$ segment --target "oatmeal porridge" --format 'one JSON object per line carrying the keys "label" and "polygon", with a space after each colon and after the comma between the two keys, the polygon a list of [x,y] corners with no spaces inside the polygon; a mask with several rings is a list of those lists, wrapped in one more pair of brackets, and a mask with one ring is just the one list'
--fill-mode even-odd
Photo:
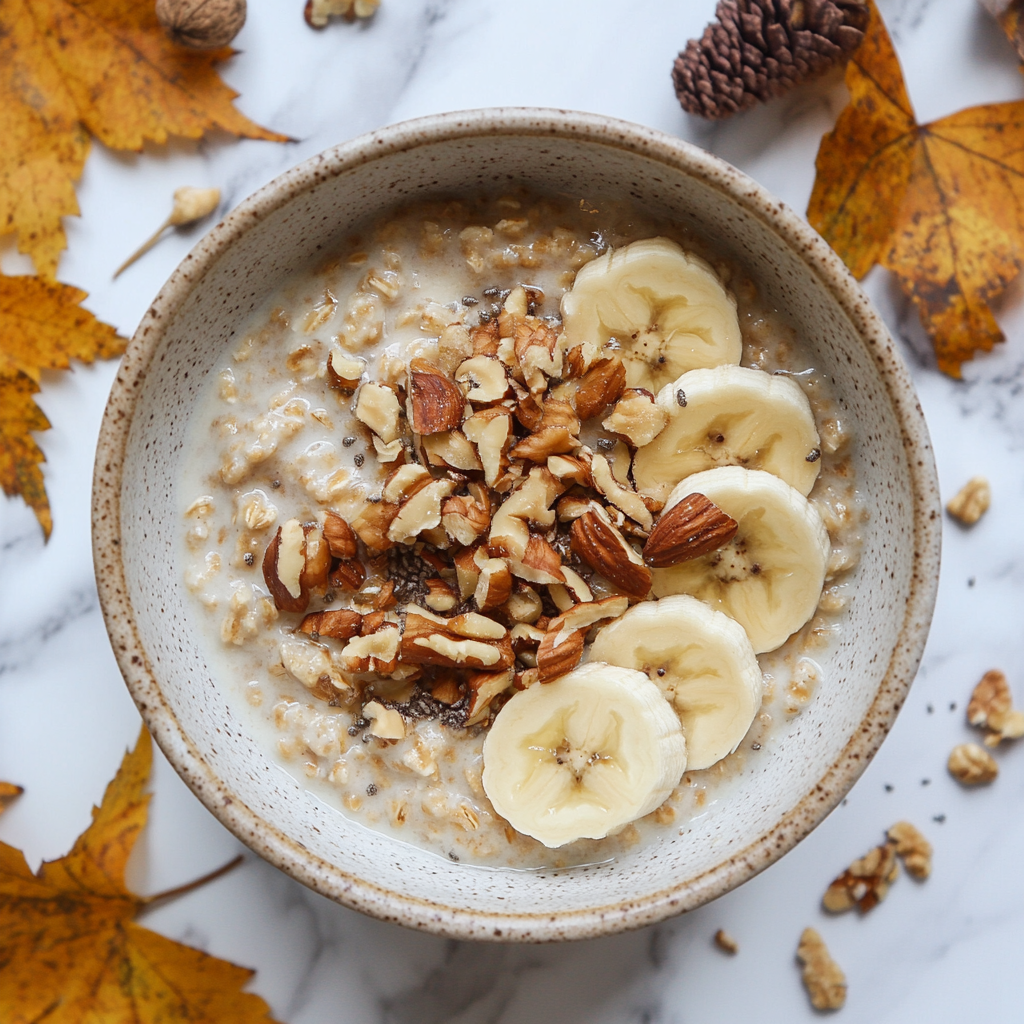
{"label": "oatmeal porridge", "polygon": [[216,368],[189,425],[192,457],[181,480],[183,573],[214,676],[281,765],[323,799],[362,823],[456,860],[525,869],[606,861],[648,837],[708,813],[762,761],[826,680],[821,665],[842,630],[863,522],[841,402],[804,354],[784,315],[762,305],[755,282],[701,240],[625,206],[510,195],[410,206],[348,238],[333,257],[290,278],[238,332]]}

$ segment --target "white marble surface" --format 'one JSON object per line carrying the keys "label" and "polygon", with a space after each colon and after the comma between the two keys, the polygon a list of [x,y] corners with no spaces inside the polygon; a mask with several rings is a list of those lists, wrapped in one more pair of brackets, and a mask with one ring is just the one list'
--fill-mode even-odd
{"label": "white marble surface", "polygon": [[[235,873],[145,917],[148,926],[259,971],[251,986],[290,1024],[378,1021],[396,1024],[659,1021],[696,1023],[746,1019],[789,1022],[813,1018],[792,959],[800,931],[808,923],[820,929],[849,978],[849,999],[842,1018],[852,1022],[1019,1020],[1019,966],[1024,958],[1023,818],[1024,748],[999,751],[1001,777],[986,790],[965,793],[944,771],[949,748],[971,737],[962,710],[975,680],[989,667],[1003,667],[1024,702],[1024,538],[1018,526],[1024,483],[1024,289],[1015,289],[999,313],[1010,341],[967,367],[962,384],[938,375],[912,312],[879,270],[867,283],[912,367],[934,440],[945,497],[978,472],[992,479],[994,508],[971,532],[947,522],[939,605],[921,671],[890,738],[842,807],[781,862],[738,890],[685,918],[605,940],[549,947],[478,946],[451,942],[373,921],[316,896],[250,854]],[[94,147],[78,192],[83,217],[67,220],[69,243],[59,277],[91,292],[86,306],[129,336],[155,292],[203,229],[175,233],[114,283],[110,271],[166,216],[171,190],[183,184],[221,186],[225,209],[300,159],[368,129],[413,116],[469,106],[515,104],[571,107],[624,117],[691,139],[735,163],[800,211],[807,205],[817,141],[845,100],[838,77],[718,127],[695,122],[679,112],[667,77],[674,54],[711,16],[715,0],[558,0],[386,0],[373,23],[311,32],[301,18],[302,0],[250,0],[250,15],[224,76],[242,95],[239,105],[251,118],[301,140],[287,145],[212,139],[123,155]],[[40,401],[54,427],[41,437],[56,527],[48,546],[21,502],[0,500],[0,774],[28,791],[0,820],[0,839],[24,849],[33,867],[68,850],[138,729],[138,717],[110,653],[96,599],[89,543],[90,479],[94,444],[114,365],[106,364],[47,376]],[[1024,86],[1010,49],[972,0],[881,0],[922,120],[971,104],[1024,97]],[[202,807],[158,756],[150,825],[130,864],[133,883],[143,893],[178,885],[234,856],[240,845]],[[920,824],[936,846],[934,874],[924,885],[902,877],[886,902],[866,917],[826,918],[818,902],[829,880],[901,816]],[[737,937],[741,953],[730,959],[710,945],[718,926]],[[0,259],[7,274],[28,270],[8,239],[0,239]]]}

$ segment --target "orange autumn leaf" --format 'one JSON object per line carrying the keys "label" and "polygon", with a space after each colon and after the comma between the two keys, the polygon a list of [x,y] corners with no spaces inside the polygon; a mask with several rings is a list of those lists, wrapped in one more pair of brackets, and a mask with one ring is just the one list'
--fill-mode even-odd
{"label": "orange autumn leaf", "polygon": [[0,782],[0,814],[20,795],[24,792],[23,787],[5,782]]}
{"label": "orange autumn leaf", "polygon": [[859,279],[877,262],[894,273],[905,293],[911,298],[932,341],[940,369],[959,378],[962,364],[980,350],[988,351],[1004,337],[988,304],[1019,274],[1024,256],[1024,101],[977,106],[924,125],[917,124],[894,49],[874,4],[864,41],[847,66],[846,82],[851,98],[832,131],[822,139],[816,162],[817,173],[807,217]]}
{"label": "orange autumn leaf", "polygon": [[90,133],[111,149],[141,151],[144,141],[165,142],[170,135],[199,139],[206,130],[219,128],[235,135],[284,142],[286,137],[263,129],[239,113],[231,103],[237,95],[221,81],[213,65],[230,57],[233,50],[189,51],[175,45],[162,33],[152,0],[3,0],[0,8],[0,232],[17,231],[19,251],[32,255],[38,272],[52,278],[66,241],[60,217],[79,213],[73,185],[79,179],[88,152]]}
{"label": "orange autumn leaf", "polygon": [[134,751],[127,753],[90,825],[66,856],[43,864],[33,875],[20,851],[0,842],[0,1019],[6,1024],[87,1024],[135,1024],[141,1020],[157,1024],[254,1024],[271,1021],[268,1007],[260,997],[240,991],[253,972],[167,939],[134,923],[132,918],[160,897],[141,898],[128,891],[123,877],[127,859],[147,817],[148,796],[143,792],[151,767],[152,750],[148,733],[143,729]]}
{"label": "orange autumn leaf", "polygon": [[34,511],[48,539],[53,526],[40,465],[45,459],[31,432],[49,429],[50,423],[34,401],[43,369],[67,369],[72,358],[85,362],[120,355],[126,342],[115,331],[79,305],[87,294],[73,287],[28,276],[9,277],[0,275],[0,485],[7,496],[20,495]]}

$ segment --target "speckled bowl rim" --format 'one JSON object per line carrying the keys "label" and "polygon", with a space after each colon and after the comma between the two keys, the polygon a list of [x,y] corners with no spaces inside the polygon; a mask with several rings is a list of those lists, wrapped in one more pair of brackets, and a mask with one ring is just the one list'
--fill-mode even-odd
{"label": "speckled bowl rim", "polygon": [[[442,114],[393,125],[332,148],[285,172],[239,205],[198,243],[168,280],[144,316],[125,353],[106,408],[99,437],[93,488],[93,548],[101,607],[118,665],[147,725],[166,757],[209,810],[251,849],[310,888],[342,904],[384,920],[453,938],[535,942],[590,938],[648,925],[711,901],[765,869],[814,829],[845,795],[876,753],[905,699],[922,654],[937,594],[941,523],[936,470],[926,424],[908,372],[884,324],[844,264],[804,219],[734,167],[697,147],[653,129],[599,115],[552,109],[495,108]],[[206,272],[234,242],[271,213],[324,180],[388,155],[443,141],[494,135],[518,135],[575,139],[634,153],[687,173],[728,196],[771,229],[806,262],[852,322],[875,363],[901,429],[913,490],[914,568],[904,618],[885,677],[868,712],[837,760],[768,834],[695,879],[626,901],[581,911],[550,913],[486,913],[428,902],[377,886],[321,859],[256,814],[219,779],[185,733],[162,695],[128,598],[120,547],[121,477],[136,398],[168,325]]]}

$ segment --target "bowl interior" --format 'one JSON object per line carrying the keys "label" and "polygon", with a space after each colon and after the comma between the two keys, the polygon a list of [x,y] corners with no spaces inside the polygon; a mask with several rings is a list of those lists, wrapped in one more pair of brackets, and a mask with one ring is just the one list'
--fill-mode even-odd
{"label": "bowl interior", "polygon": [[[706,154],[637,129],[631,141],[602,124],[585,130],[505,122],[494,117],[449,123],[449,130],[410,128],[351,144],[299,167],[246,203],[196,249],[167,286],[136,336],[111,401],[97,469],[97,566],[108,624],[127,679],[155,735],[194,790],[246,843],[324,894],[374,914],[448,934],[517,938],[579,937],[644,923],[713,898],[770,863],[822,819],[863,769],[903,699],[924,641],[936,569],[933,538],[922,531],[933,470],[912,393],[880,324],[856,308],[858,291],[848,278],[837,293],[838,264],[804,227],[810,248],[778,227],[780,216],[757,187]],[[654,214],[682,222],[721,246],[747,267],[775,306],[787,313],[820,369],[829,375],[855,433],[853,462],[871,511],[856,579],[863,582],[848,607],[840,638],[822,660],[826,680],[756,773],[748,772],[728,800],[697,820],[666,830],[659,842],[598,867],[533,872],[489,870],[453,863],[367,830],[325,805],[290,778],[253,742],[212,677],[190,623],[178,552],[177,484],[189,416],[205,380],[241,323],[284,276],[316,254],[327,253],[355,223],[400,201],[501,187],[504,181],[589,198],[634,199]],[[119,499],[120,508],[102,515],[104,487]],[[120,530],[119,552],[103,543]]]}

